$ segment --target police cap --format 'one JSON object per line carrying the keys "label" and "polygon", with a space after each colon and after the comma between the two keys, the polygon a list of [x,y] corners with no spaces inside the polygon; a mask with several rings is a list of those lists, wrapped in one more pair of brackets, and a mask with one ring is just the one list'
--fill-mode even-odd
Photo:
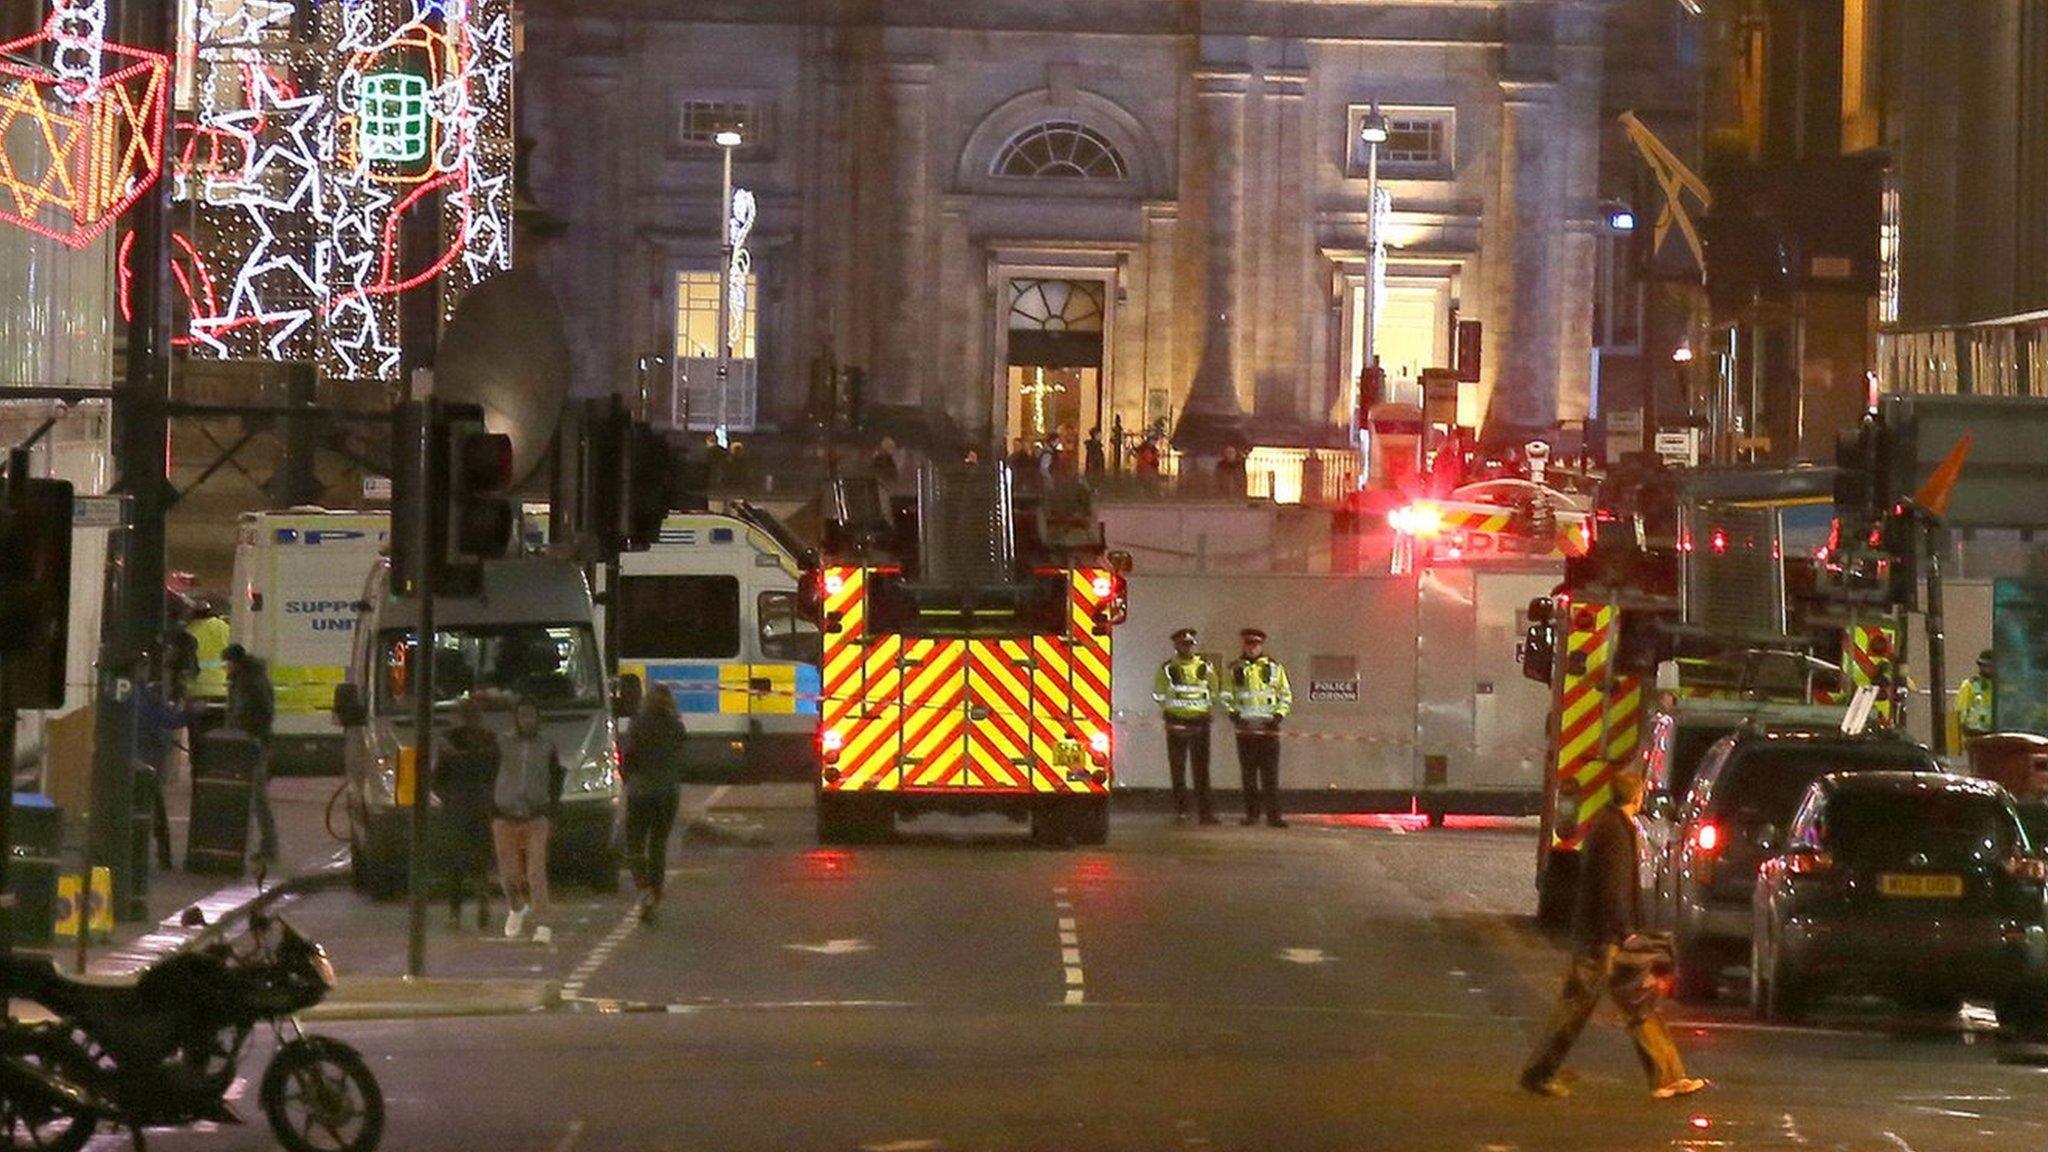
{"label": "police cap", "polygon": [[1241,630],[1241,639],[1248,641],[1257,641],[1264,642],[1267,638],[1267,634],[1264,630],[1254,627],[1248,627]]}
{"label": "police cap", "polygon": [[1175,644],[1185,641],[1190,643],[1197,642],[1197,631],[1192,628],[1181,628],[1171,633],[1171,639]]}

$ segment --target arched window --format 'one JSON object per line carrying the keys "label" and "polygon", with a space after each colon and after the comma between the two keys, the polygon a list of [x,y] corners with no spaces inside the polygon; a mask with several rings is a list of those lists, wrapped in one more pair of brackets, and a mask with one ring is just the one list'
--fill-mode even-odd
{"label": "arched window", "polygon": [[1130,171],[1124,158],[1108,140],[1082,124],[1068,121],[1048,121],[1029,127],[1013,136],[998,153],[990,172],[1003,177],[1094,180],[1127,180]]}

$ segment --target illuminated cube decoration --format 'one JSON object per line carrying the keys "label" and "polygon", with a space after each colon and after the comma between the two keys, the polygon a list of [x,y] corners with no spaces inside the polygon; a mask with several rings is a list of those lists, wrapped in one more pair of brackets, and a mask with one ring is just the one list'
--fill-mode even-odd
{"label": "illuminated cube decoration", "polygon": [[170,67],[166,56],[104,42],[105,0],[59,3],[41,32],[0,44],[0,219],[45,235],[72,247],[82,247],[102,234],[157,181],[163,166],[162,140]]}
{"label": "illuminated cube decoration", "polygon": [[[511,263],[512,87],[511,0],[197,0],[197,115],[180,136],[179,192],[194,205],[193,271],[178,277],[192,314],[188,348],[212,358],[317,362],[330,378],[395,381],[399,372],[399,296],[439,280],[445,317],[468,289]],[[439,197],[440,243],[424,268],[404,264],[400,220],[429,197]]]}

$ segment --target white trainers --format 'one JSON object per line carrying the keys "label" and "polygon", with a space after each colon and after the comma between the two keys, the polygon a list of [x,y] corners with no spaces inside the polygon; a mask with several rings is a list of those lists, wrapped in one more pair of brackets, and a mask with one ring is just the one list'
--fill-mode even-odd
{"label": "white trainers", "polygon": [[526,907],[509,909],[503,931],[504,936],[508,939],[516,939],[522,934],[527,913]]}
{"label": "white trainers", "polygon": [[532,938],[534,943],[541,945],[549,945],[552,941],[551,929],[545,925],[540,925],[534,929]]}

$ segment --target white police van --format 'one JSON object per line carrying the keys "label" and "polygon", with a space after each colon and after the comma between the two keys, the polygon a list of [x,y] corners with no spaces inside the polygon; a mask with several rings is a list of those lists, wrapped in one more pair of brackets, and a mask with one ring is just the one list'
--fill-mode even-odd
{"label": "white police van", "polygon": [[366,579],[386,546],[390,517],[383,511],[335,511],[305,507],[287,510],[243,513],[240,517],[231,595],[230,626],[232,639],[268,664],[277,695],[272,761],[279,769],[334,773],[342,770],[342,735],[330,716],[334,687],[344,679]]}
{"label": "white police van", "polygon": [[687,772],[692,779],[725,781],[810,780],[813,769],[811,746],[819,712],[819,632],[797,606],[803,546],[778,521],[763,511],[736,500],[720,511],[674,512],[666,518],[657,543],[646,551],[621,555],[618,586],[605,597],[606,632],[620,672],[672,688],[688,732]]}

